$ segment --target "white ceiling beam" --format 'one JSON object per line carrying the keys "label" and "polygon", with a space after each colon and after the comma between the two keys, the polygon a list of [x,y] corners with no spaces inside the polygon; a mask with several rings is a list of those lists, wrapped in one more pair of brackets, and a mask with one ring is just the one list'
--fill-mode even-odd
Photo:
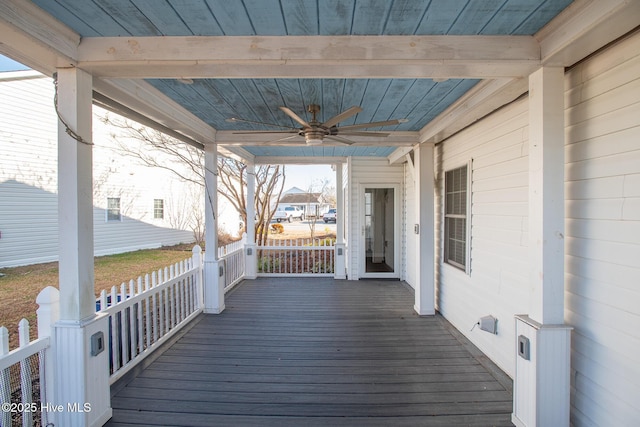
{"label": "white ceiling beam", "polygon": [[390,165],[402,163],[406,161],[406,157],[412,150],[413,152],[413,147],[400,147],[397,149],[388,156],[387,157],[388,160]]}
{"label": "white ceiling beam", "polygon": [[80,41],[80,36],[68,27],[61,23],[38,7],[30,1],[20,0],[1,0],[0,5],[0,53],[46,75],[51,76],[57,68],[64,68],[75,66],[75,58]]}
{"label": "white ceiling beam", "polygon": [[640,1],[634,0],[575,0],[569,7],[534,36],[540,42],[542,64],[549,66],[570,66],[604,46],[636,28],[640,23]]}
{"label": "white ceiling beam", "polygon": [[231,147],[224,146],[218,145],[217,150],[220,155],[240,161],[246,164],[250,163],[254,163],[255,156],[243,148],[235,146]]}
{"label": "white ceiling beam", "polygon": [[130,109],[146,116],[158,123],[203,144],[216,143],[216,130],[146,82],[141,80],[109,79],[94,79],[94,90],[114,100]]}
{"label": "white ceiling beam", "polygon": [[271,164],[276,165],[280,164],[289,165],[323,164],[328,164],[345,163],[348,159],[345,157],[336,156],[328,157],[319,157],[285,156],[256,156],[254,159],[254,164]]}
{"label": "white ceiling beam", "polygon": [[308,78],[350,77],[354,78],[365,77],[463,78],[514,77],[527,75],[539,65],[540,49],[537,41],[531,36],[262,36],[212,36],[208,37],[84,37],[78,49],[78,66],[97,76],[137,78],[267,78],[303,77]]}
{"label": "white ceiling beam", "polygon": [[445,110],[435,119],[425,126],[420,132],[419,142],[429,142],[438,143],[453,135],[467,126],[517,98],[528,90],[528,80],[524,78],[513,80],[506,79],[486,80],[480,82]]}
{"label": "white ceiling beam", "polygon": [[[289,133],[262,133],[238,134],[233,131],[224,131],[218,130],[216,133],[216,140],[217,144],[227,146],[254,146],[258,145],[279,146],[305,145],[303,137],[299,136],[286,140],[278,141],[278,139],[293,135]],[[351,146],[412,146],[418,144],[418,132],[404,131],[391,132],[388,137],[344,136],[355,143]],[[345,144],[325,139],[322,145],[339,146],[344,146]]]}

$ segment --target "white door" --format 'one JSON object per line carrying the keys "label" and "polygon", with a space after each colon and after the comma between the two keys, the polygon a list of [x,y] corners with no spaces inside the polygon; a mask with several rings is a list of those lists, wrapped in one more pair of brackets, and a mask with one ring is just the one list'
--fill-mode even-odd
{"label": "white door", "polygon": [[361,232],[360,257],[360,277],[369,278],[399,278],[398,264],[398,248],[397,239],[399,235],[398,209],[399,189],[397,185],[381,184],[363,184],[361,188],[361,201],[360,226]]}

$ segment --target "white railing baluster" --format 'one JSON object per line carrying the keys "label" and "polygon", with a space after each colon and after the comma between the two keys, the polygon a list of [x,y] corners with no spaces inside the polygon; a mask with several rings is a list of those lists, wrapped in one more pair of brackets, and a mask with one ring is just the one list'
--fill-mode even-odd
{"label": "white railing baluster", "polygon": [[[110,331],[111,339],[109,340],[110,344],[110,354],[112,371],[115,371],[119,367],[117,363],[118,357],[118,333],[114,316],[109,316]],[[112,286],[110,295],[111,299],[111,303],[107,302],[102,309],[103,312],[107,307],[112,305],[116,301],[117,295],[116,286]]]}
{"label": "white railing baluster", "polygon": [[159,314],[158,298],[158,294],[156,290],[157,280],[157,271],[153,271],[151,277],[152,283],[151,289],[153,289],[152,294],[152,304],[151,311],[152,315],[153,343],[157,342],[158,338],[158,334],[160,325]]}
{"label": "white railing baluster", "polygon": [[[31,361],[29,357],[25,357],[20,362],[20,371],[21,393],[22,402],[24,410],[22,412],[22,426],[31,427],[33,424],[33,414],[31,410],[31,406],[33,394],[32,387],[32,376]],[[19,344],[20,348],[24,348],[28,346],[30,342],[30,338],[29,323],[26,319],[22,319],[19,323],[18,329],[19,333]]]}
{"label": "white railing baluster", "polygon": [[[140,301],[137,305],[137,316],[136,321],[138,333],[136,338],[137,350],[137,354],[141,353],[144,349],[145,338],[144,340],[143,304],[144,300],[140,300]],[[142,294],[142,276],[139,276],[137,280],[137,295]]]}
{"label": "white railing baluster", "polygon": [[[0,370],[0,404],[11,403],[11,391],[10,372],[10,368]],[[3,325],[0,329],[0,358],[1,358],[9,353],[9,336],[8,329]],[[11,426],[12,424],[11,411],[4,411],[0,411],[0,426]]]}
{"label": "white railing baluster", "polygon": [[152,334],[151,323],[152,322],[150,306],[152,295],[149,294],[150,285],[150,281],[149,274],[146,274],[144,280],[144,290],[145,294],[149,295],[145,300],[145,330],[146,328],[145,338],[146,348],[150,347]]}
{"label": "white railing baluster", "polygon": [[[127,309],[129,316],[128,320],[129,338],[128,342],[129,344],[129,352],[127,362],[134,358],[136,354],[138,336],[136,336],[136,306],[132,305]],[[134,294],[135,281],[132,279],[129,284],[129,294],[126,299],[132,298]]]}

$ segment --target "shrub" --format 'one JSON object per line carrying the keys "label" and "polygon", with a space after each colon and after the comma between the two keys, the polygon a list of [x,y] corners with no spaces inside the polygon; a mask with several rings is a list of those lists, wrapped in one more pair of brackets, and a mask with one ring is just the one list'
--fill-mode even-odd
{"label": "shrub", "polygon": [[284,227],[283,225],[279,223],[276,223],[271,225],[272,231],[277,234],[282,234],[284,231]]}

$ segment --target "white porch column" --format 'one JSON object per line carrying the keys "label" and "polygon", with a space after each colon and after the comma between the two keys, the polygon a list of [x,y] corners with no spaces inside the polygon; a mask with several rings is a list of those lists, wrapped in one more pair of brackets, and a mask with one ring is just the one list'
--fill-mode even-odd
{"label": "white porch column", "polygon": [[416,176],[416,203],[418,223],[418,243],[417,281],[415,289],[415,302],[414,309],[418,315],[435,315],[434,255],[434,171],[433,144],[427,144],[423,143],[416,148],[414,157]]}
{"label": "white porch column", "polygon": [[541,68],[530,76],[529,81],[529,239],[531,296],[530,301],[530,317],[542,324],[564,324],[564,68]]}
{"label": "white porch column", "polygon": [[343,167],[342,163],[338,163],[335,165],[336,177],[336,240],[334,261],[335,269],[334,279],[346,279],[346,246],[344,242],[344,203],[343,180]]}
{"label": "white porch column", "polygon": [[252,163],[247,164],[247,199],[246,204],[247,214],[246,227],[245,260],[245,279],[253,279],[257,278],[257,256],[256,252],[257,248],[255,241],[255,165]]}
{"label": "white porch column", "polygon": [[[54,348],[56,355],[54,403],[62,406],[65,410],[56,414],[57,425],[74,426],[100,426],[111,417],[110,396],[108,377],[108,352],[104,351],[108,328],[106,315],[95,316],[94,278],[92,148],[92,76],[75,68],[57,70],[57,109],[65,123],[58,121],[58,190],[60,319],[55,325]],[[101,348],[91,344],[98,341],[103,344]],[[75,139],[69,133],[76,133]]]}
{"label": "white porch column", "polygon": [[570,390],[570,327],[564,326],[564,69],[559,67],[543,67],[529,76],[529,280],[530,284],[529,315],[516,315],[516,368],[514,382],[514,410],[512,421],[518,426],[569,426]]}
{"label": "white porch column", "polygon": [[218,258],[217,215],[217,146],[214,144],[205,144],[205,244],[204,269],[204,300],[205,302],[204,313],[220,314],[225,308],[224,295],[224,274],[223,265]]}

